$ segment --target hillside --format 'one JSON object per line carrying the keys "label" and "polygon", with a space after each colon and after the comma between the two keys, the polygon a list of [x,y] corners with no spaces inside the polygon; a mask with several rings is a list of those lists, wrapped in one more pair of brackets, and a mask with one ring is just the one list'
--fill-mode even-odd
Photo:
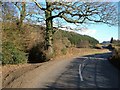
{"label": "hillside", "polygon": [[94,38],[87,35],[82,35],[74,32],[70,32],[61,30],[57,33],[61,33],[63,37],[67,37],[68,39],[71,43],[71,44],[78,45],[80,41],[81,42],[84,41],[88,41],[90,43],[88,44],[94,45],[99,43],[99,41]]}
{"label": "hillside", "polygon": [[[30,62],[42,62],[47,60],[44,49],[44,36],[45,28],[41,26],[35,25],[31,25],[25,24],[22,28],[23,30],[21,31],[17,30],[17,28],[15,24],[13,23],[6,23],[8,24],[3,24],[3,51],[2,56],[3,54],[3,59],[2,63],[5,64],[14,64]],[[89,36],[85,35],[81,35],[73,32],[69,32],[61,30],[56,30],[58,31],[54,33],[53,40],[54,52],[55,50],[53,57],[55,57],[61,55],[65,55],[69,49],[69,48],[73,47],[77,47],[83,44],[83,46],[87,45],[87,47],[83,47],[83,48],[87,48],[93,46],[98,43],[100,43],[97,40]],[[79,43],[83,42],[82,43],[82,44]]]}

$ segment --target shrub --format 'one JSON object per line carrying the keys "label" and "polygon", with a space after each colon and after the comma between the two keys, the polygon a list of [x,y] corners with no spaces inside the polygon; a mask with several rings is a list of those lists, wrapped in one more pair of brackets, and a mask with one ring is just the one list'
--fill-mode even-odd
{"label": "shrub", "polygon": [[114,48],[110,43],[107,47],[107,49],[112,50],[114,50]]}
{"label": "shrub", "polygon": [[64,47],[65,48],[61,49],[62,54],[66,55],[67,53],[67,49]]}
{"label": "shrub", "polygon": [[14,44],[10,42],[4,42],[3,45],[2,49],[3,48],[2,52],[3,50],[2,55],[2,64],[12,64],[25,63],[27,60],[27,55],[26,57],[27,54],[23,51],[22,51],[17,48],[16,48]]}
{"label": "shrub", "polygon": [[98,49],[103,49],[101,45],[97,44],[98,45],[94,45],[93,48]]}
{"label": "shrub", "polygon": [[112,64],[116,66],[116,67],[120,69],[120,47],[119,49],[115,49],[113,54],[114,54],[111,59],[109,59]]}
{"label": "shrub", "polygon": [[29,50],[29,54],[28,61],[31,63],[35,63],[44,62],[49,60],[49,56],[48,58],[47,55],[44,49],[44,43],[40,42],[42,43],[37,44],[34,46]]}
{"label": "shrub", "polygon": [[0,64],[1,66],[2,58],[2,53],[0,51]]}
{"label": "shrub", "polygon": [[77,44],[77,48],[88,48],[89,46],[89,42],[87,41],[82,41]]}

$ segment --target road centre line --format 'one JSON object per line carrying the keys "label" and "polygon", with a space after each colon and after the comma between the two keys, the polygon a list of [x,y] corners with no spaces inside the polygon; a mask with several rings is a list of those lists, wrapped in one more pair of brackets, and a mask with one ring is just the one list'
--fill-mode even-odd
{"label": "road centre line", "polygon": [[89,60],[88,56],[87,58],[84,59],[86,60],[83,60],[82,64],[79,65],[79,72],[80,80],[83,81],[85,80],[83,80],[82,71],[82,67],[86,66],[85,65],[85,63],[88,59]]}
{"label": "road centre line", "polygon": [[82,67],[82,64],[79,65],[79,70],[80,80],[83,81],[84,81],[82,75],[82,69],[81,71]]}

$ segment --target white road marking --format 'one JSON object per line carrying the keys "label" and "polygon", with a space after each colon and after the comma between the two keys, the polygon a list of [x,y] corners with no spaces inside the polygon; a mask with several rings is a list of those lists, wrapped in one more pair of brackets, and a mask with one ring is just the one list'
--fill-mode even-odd
{"label": "white road marking", "polygon": [[86,66],[85,65],[85,63],[88,59],[88,57],[81,57],[85,59],[86,60],[83,60],[82,64],[79,65],[79,72],[80,80],[83,81],[85,80],[83,80],[82,71],[82,67]]}
{"label": "white road marking", "polygon": [[82,75],[82,64],[79,65],[79,70],[80,80],[83,81],[84,81]]}
{"label": "white road marking", "polygon": [[88,63],[87,61],[92,60],[96,60],[94,59],[99,60],[108,60],[106,58],[102,58],[90,57],[80,57],[86,59],[84,60],[83,61],[79,66],[79,72],[80,80],[83,81],[85,81],[83,79],[82,72],[82,68],[86,66],[84,65]]}
{"label": "white road marking", "polygon": [[[93,59],[100,60],[108,60],[105,58],[101,58],[97,57],[99,58],[95,57],[79,57],[84,59],[88,59],[92,60],[90,59],[95,60]],[[85,62],[87,60],[82,61]]]}

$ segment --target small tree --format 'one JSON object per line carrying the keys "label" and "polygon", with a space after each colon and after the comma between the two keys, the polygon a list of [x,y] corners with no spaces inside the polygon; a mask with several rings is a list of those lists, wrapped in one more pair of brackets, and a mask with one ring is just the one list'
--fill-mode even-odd
{"label": "small tree", "polygon": [[113,43],[113,36],[110,41],[110,43]]}
{"label": "small tree", "polygon": [[18,28],[20,31],[23,24],[23,22],[26,16],[26,3],[25,2],[17,3],[18,2],[14,3],[14,4],[19,12],[19,16],[16,23],[18,27]]}

